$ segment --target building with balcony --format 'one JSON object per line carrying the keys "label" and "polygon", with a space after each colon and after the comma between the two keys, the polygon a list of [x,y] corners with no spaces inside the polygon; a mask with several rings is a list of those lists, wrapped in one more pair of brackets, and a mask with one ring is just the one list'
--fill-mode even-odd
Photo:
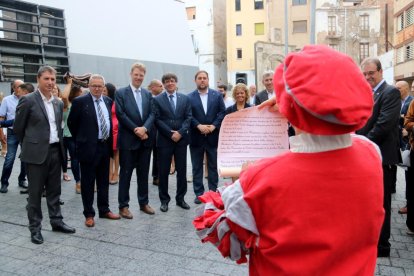
{"label": "building with balcony", "polygon": [[394,27],[395,33],[394,37],[395,57],[395,63],[394,72],[395,80],[405,80],[411,83],[414,79],[414,2],[411,0],[399,0],[394,2]]}
{"label": "building with balcony", "polygon": [[[261,77],[263,72],[269,70],[274,70],[279,63],[284,59],[285,51],[285,25],[284,0],[226,0],[227,6],[227,48],[228,70],[228,81],[233,84],[242,81],[248,84],[256,84],[259,90],[263,89],[261,82]],[[288,0],[288,52],[298,49],[309,43],[309,0]]]}
{"label": "building with balcony", "polygon": [[367,57],[378,56],[383,54],[391,48],[392,34],[392,19],[387,15],[391,14],[392,6],[388,0],[384,1],[368,0],[318,0],[316,8],[316,44],[325,44],[352,57],[357,64]]}

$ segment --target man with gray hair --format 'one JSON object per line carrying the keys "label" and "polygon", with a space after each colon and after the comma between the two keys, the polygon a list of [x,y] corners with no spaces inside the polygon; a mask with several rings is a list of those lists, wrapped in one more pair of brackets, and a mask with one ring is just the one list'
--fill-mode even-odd
{"label": "man with gray hair", "polygon": [[38,70],[37,80],[38,86],[37,91],[20,98],[19,102],[16,109],[16,115],[14,123],[14,131],[18,139],[21,143],[21,152],[20,157],[22,162],[25,162],[29,181],[27,211],[29,222],[29,229],[31,233],[31,241],[36,244],[43,244],[43,238],[41,234],[41,223],[42,219],[41,202],[42,193],[45,187],[47,196],[46,198],[50,221],[53,231],[68,233],[75,233],[75,229],[69,226],[64,223],[59,202],[61,193],[61,165],[64,157],[62,121],[63,115],[63,103],[51,95],[56,82],[56,73],[55,69],[49,66],[43,66]]}
{"label": "man with gray hair", "polygon": [[273,78],[274,72],[270,70],[263,72],[262,79],[262,83],[265,87],[266,88],[262,91],[256,94],[255,101],[255,105],[259,105],[263,102],[274,97],[275,97],[274,89],[273,84]]}
{"label": "man with gray hair", "polygon": [[109,184],[109,170],[110,156],[112,149],[112,129],[111,110],[113,102],[109,97],[102,95],[105,85],[105,81],[102,75],[95,74],[90,77],[89,84],[90,93],[78,97],[73,100],[70,113],[67,121],[69,129],[75,141],[77,154],[79,159],[82,178],[82,187],[81,191],[86,227],[93,227],[95,224],[94,220],[95,212],[93,207],[95,179],[97,188],[97,204],[100,218],[113,219],[120,219],[120,216],[111,212],[109,208],[108,198]]}
{"label": "man with gray hair", "polygon": [[[19,142],[14,132],[13,126],[9,126],[7,129],[7,141],[5,135],[0,135],[0,136],[4,143],[7,143],[7,154],[6,154],[1,177],[1,184],[0,193],[7,193],[9,184],[9,179],[11,175],[19,143]],[[16,107],[20,98],[27,93],[22,90],[18,88],[24,82],[21,80],[14,80],[11,85],[12,86],[13,94],[5,97],[2,102],[0,106],[0,120],[13,120],[15,117]],[[26,189],[28,188],[26,181],[26,173],[25,166],[23,162],[21,162],[20,171],[18,178],[18,183],[19,187]]]}
{"label": "man with gray hair", "polygon": [[374,101],[374,105],[371,117],[363,128],[357,131],[357,134],[363,135],[378,145],[381,152],[382,159],[384,194],[383,204],[385,211],[385,217],[378,244],[378,257],[389,257],[391,245],[389,241],[390,236],[391,218],[391,195],[393,183],[396,181],[396,166],[399,162],[400,155],[399,146],[399,131],[398,127],[401,105],[400,93],[394,86],[387,84],[383,78],[383,72],[381,63],[378,58],[367,58],[361,63],[362,72],[373,91]]}

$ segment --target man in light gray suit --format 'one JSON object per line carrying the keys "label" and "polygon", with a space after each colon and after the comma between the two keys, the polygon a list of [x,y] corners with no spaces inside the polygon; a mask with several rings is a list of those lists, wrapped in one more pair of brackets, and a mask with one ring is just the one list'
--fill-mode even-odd
{"label": "man in light gray suit", "polygon": [[75,229],[64,224],[59,202],[61,191],[61,165],[64,154],[63,149],[62,126],[63,103],[52,96],[52,91],[56,82],[56,72],[51,66],[44,66],[39,69],[37,77],[38,88],[35,92],[25,96],[20,99],[16,109],[16,115],[14,125],[14,131],[21,144],[21,161],[26,163],[27,176],[29,183],[28,192],[29,196],[27,210],[28,210],[29,228],[31,235],[31,241],[36,244],[43,244],[43,238],[41,234],[41,223],[42,219],[41,202],[42,192],[45,187],[46,191],[46,198],[52,230],[65,233],[75,233]]}

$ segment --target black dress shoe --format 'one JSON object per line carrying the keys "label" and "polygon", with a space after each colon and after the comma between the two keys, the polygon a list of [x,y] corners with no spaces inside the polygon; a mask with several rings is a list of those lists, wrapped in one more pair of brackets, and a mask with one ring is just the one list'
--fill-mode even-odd
{"label": "black dress shoe", "polygon": [[35,244],[42,244],[43,242],[44,241],[40,231],[35,232],[31,233],[31,242]]}
{"label": "black dress shoe", "polygon": [[20,183],[18,184],[20,188],[22,188],[27,189],[28,187],[27,182],[24,180],[18,182]]}
{"label": "black dress shoe", "polygon": [[201,204],[202,203],[198,197],[197,197],[194,199],[194,203],[197,204]]}
{"label": "black dress shoe", "polygon": [[63,201],[59,199],[59,205],[64,205],[64,201]]}
{"label": "black dress shoe", "polygon": [[390,248],[378,248],[377,255],[377,257],[390,257]]}
{"label": "black dress shoe", "polygon": [[20,190],[20,194],[28,194],[28,189],[24,189],[26,190]]}
{"label": "black dress shoe", "polygon": [[7,193],[8,189],[9,188],[5,185],[1,185],[0,192],[1,193]]}
{"label": "black dress shoe", "polygon": [[176,205],[181,207],[182,208],[187,210],[191,208],[190,207],[185,201],[180,201],[182,202],[177,202]]}
{"label": "black dress shoe", "polygon": [[166,203],[162,203],[160,209],[162,212],[167,212],[168,210],[168,204]]}
{"label": "black dress shoe", "polygon": [[56,232],[69,233],[75,233],[76,231],[76,229],[67,225],[63,222],[60,222],[62,223],[56,225],[52,225],[52,230]]}

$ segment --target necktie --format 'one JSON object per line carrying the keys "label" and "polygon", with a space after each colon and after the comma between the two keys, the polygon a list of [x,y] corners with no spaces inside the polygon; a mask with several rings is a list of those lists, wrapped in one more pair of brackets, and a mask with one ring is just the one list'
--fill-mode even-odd
{"label": "necktie", "polygon": [[96,100],[95,101],[97,105],[98,117],[99,117],[101,133],[102,133],[102,139],[105,140],[109,137],[109,133],[108,129],[100,104],[100,99]]}
{"label": "necktie", "polygon": [[138,108],[139,112],[141,116],[142,119],[142,98],[140,92],[139,88],[138,90],[137,88],[136,93],[135,95]]}
{"label": "necktie", "polygon": [[175,109],[174,100],[173,102],[174,95],[169,95],[170,100],[170,104],[174,113],[175,113]]}

